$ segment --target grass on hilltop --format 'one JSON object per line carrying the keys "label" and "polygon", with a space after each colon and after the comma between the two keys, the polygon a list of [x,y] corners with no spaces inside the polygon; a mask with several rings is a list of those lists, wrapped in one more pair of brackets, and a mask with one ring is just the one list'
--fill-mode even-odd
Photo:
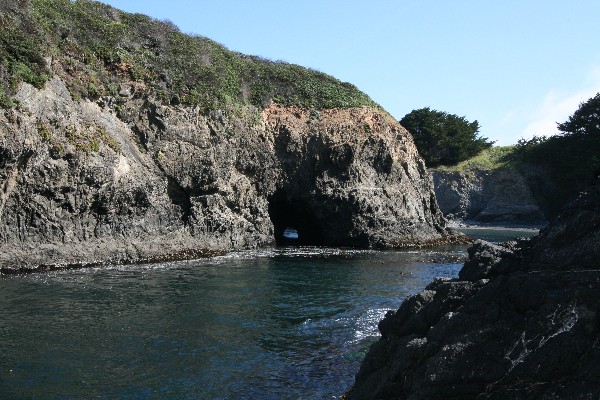
{"label": "grass on hilltop", "polygon": [[98,2],[87,0],[0,0],[0,105],[5,108],[14,106],[13,95],[21,81],[40,87],[54,74],[62,76],[74,97],[97,98],[101,96],[117,96],[122,82],[136,82],[141,95],[154,95],[166,103],[196,105],[206,110],[218,108],[231,103],[241,103],[264,107],[272,101],[282,104],[316,109],[376,105],[370,98],[351,84],[342,82],[321,72],[282,62],[274,62],[233,52],[207,38],[184,34],[171,22],[156,20],[144,15],[126,13]]}
{"label": "grass on hilltop", "polygon": [[487,171],[505,167],[515,166],[512,157],[516,146],[499,146],[489,148],[482,151],[477,155],[471,158],[452,166],[441,166],[436,168],[437,170],[459,172],[466,172],[478,170],[485,170]]}

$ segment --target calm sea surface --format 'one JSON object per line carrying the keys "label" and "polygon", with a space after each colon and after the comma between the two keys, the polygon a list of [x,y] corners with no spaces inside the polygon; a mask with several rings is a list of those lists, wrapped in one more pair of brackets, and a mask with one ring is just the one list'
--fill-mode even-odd
{"label": "calm sea surface", "polygon": [[[464,245],[415,251],[370,251],[324,248],[280,248],[241,252],[202,261],[83,269],[0,278],[0,399],[336,399],[349,388],[369,345],[378,339],[377,323],[389,309],[397,309],[403,298],[422,289],[435,277],[456,277],[466,253]],[[499,239],[504,240],[530,233],[501,231]],[[469,234],[494,240],[494,233],[487,230]]]}

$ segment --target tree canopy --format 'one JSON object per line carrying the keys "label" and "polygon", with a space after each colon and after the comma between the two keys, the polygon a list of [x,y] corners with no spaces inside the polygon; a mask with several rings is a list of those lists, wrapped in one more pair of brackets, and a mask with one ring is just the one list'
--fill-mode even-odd
{"label": "tree canopy", "polygon": [[491,147],[495,143],[479,135],[479,125],[478,121],[469,122],[466,118],[444,112],[433,110],[428,107],[411,111],[399,121],[413,136],[418,150],[428,166],[433,167],[441,165],[454,165],[478,154],[483,150]]}
{"label": "tree canopy", "polygon": [[566,122],[557,124],[558,129],[566,135],[600,135],[600,93],[597,93],[595,96],[580,104],[579,108],[574,113]]}
{"label": "tree canopy", "polygon": [[535,196],[546,200],[546,213],[551,216],[556,215],[562,205],[569,201],[577,193],[595,183],[600,173],[600,93],[580,104],[577,110],[563,123],[558,123],[558,128],[563,134],[551,136],[535,136],[529,140],[521,139],[514,148],[514,152],[511,156],[512,161],[522,166],[533,165],[543,171],[548,179],[529,182]]}

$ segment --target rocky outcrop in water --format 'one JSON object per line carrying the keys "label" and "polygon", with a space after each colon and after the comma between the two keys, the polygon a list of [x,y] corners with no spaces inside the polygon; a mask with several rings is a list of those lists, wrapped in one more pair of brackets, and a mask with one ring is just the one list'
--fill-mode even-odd
{"label": "rocky outcrop in water", "polygon": [[470,258],[456,280],[436,280],[420,293],[406,299],[397,311],[388,313],[378,326],[383,336],[371,349],[364,360],[354,386],[345,397],[351,399],[590,399],[600,397],[600,349],[598,345],[600,328],[600,183],[566,207],[556,219],[536,237],[530,240],[498,246],[479,241],[469,252]]}
{"label": "rocky outcrop in water", "polygon": [[533,194],[526,177],[516,169],[500,168],[491,171],[477,170],[463,172],[432,170],[436,195],[441,210],[449,219],[479,223],[534,225],[544,225],[547,221],[536,199]]}
{"label": "rocky outcrop in water", "polygon": [[197,257],[202,254],[274,244],[286,226],[298,228],[302,244],[371,247],[398,247],[440,242],[453,239],[437,206],[430,177],[408,133],[386,113],[368,106],[345,109],[315,110],[273,104],[265,109],[240,106],[206,112],[192,106],[166,105],[152,98],[130,94],[140,89],[123,85],[119,103],[107,95],[95,101],[74,100],[58,76],[40,90],[23,83],[16,97],[21,106],[0,112],[0,266],[4,272],[44,266],[104,262],[129,262]]}

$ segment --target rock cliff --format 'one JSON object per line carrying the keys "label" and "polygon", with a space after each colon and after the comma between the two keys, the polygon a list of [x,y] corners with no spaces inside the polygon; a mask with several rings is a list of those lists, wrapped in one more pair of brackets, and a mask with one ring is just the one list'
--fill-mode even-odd
{"label": "rock cliff", "polygon": [[15,96],[20,106],[0,112],[0,267],[6,272],[39,267],[86,263],[119,262],[189,258],[212,252],[274,244],[286,226],[297,227],[303,244],[372,247],[398,247],[447,241],[453,239],[438,208],[431,179],[408,133],[386,113],[371,106],[319,110],[273,104],[263,109],[248,105],[206,111],[191,105],[164,104],[152,96],[131,96],[132,88],[124,84],[120,98],[74,99],[61,78],[55,75],[41,90],[23,82]]}
{"label": "rock cliff", "polygon": [[463,172],[432,170],[436,195],[440,209],[447,218],[454,220],[481,223],[533,225],[545,225],[547,221],[541,208],[531,189],[527,178],[520,172],[512,168],[499,168],[492,170],[471,170]]}
{"label": "rock cliff", "polygon": [[420,293],[406,299],[397,311],[388,313],[378,326],[383,337],[371,348],[346,399],[590,399],[600,397],[600,352],[598,348],[600,297],[600,182],[573,202],[536,237],[530,240],[498,246],[479,241],[469,251],[470,256],[456,280],[436,280]]}

